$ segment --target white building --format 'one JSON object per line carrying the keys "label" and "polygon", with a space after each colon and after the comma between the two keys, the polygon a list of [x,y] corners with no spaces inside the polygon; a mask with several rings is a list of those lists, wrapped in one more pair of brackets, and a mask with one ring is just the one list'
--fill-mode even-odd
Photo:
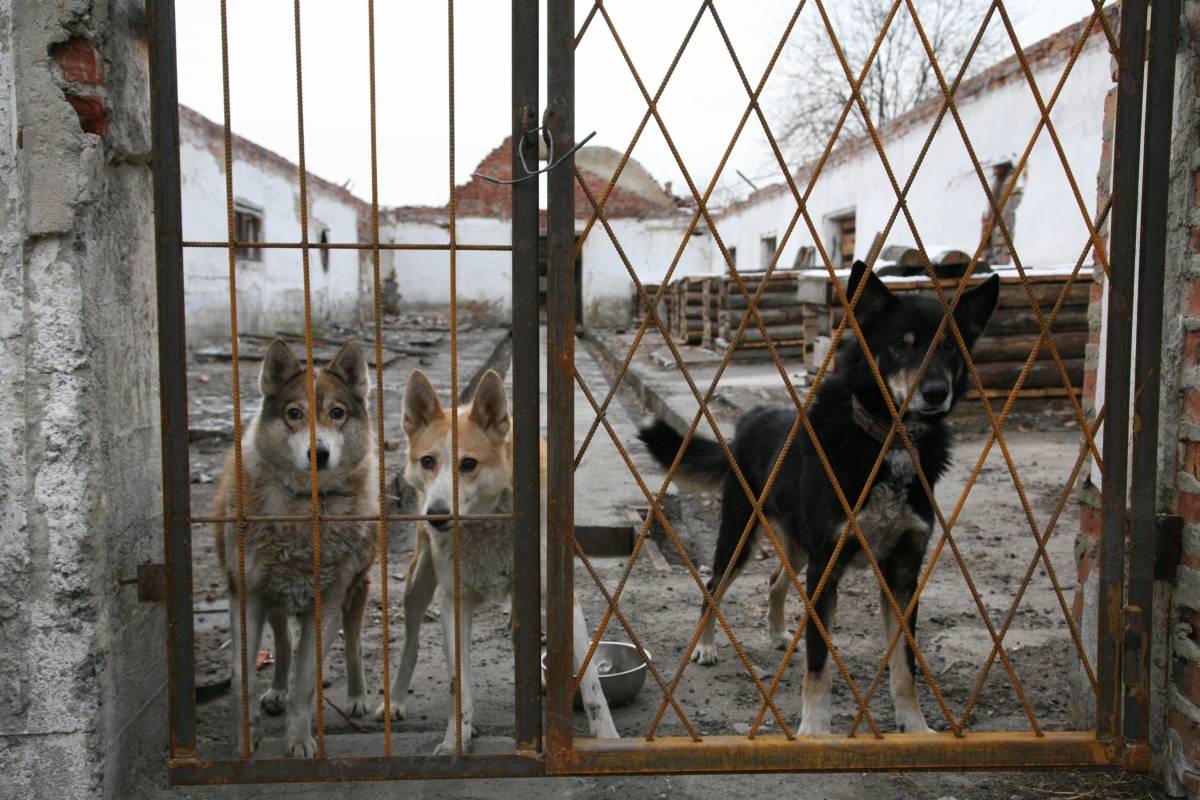
{"label": "white building", "polygon": [[[872,142],[864,137],[838,145],[815,182],[807,209],[823,245],[836,266],[867,256],[898,201]],[[948,247],[974,254],[992,212],[953,116],[946,113],[906,199],[922,242],[929,249]],[[1036,267],[1075,263],[1089,234],[1049,133],[1043,129],[1031,153],[1004,214],[1022,264]],[[1016,55],[961,83],[955,97],[961,118],[993,192],[1006,184],[1042,117]],[[1095,181],[1100,160],[1105,96],[1112,84],[1110,52],[1101,26],[1092,29],[1050,115],[1088,213],[1094,214]],[[734,250],[738,269],[766,269],[798,204],[785,183],[765,187],[719,214],[716,223],[725,245]],[[879,134],[897,182],[903,188],[944,100],[940,95],[881,127]],[[1049,102],[1073,47],[1082,35],[1086,21],[1075,24],[1024,49],[1044,102]],[[783,248],[778,268],[823,266],[803,217]],[[912,247],[917,243],[905,218],[900,214],[881,244]],[[992,264],[1008,264],[1010,255],[997,231],[983,257]],[[800,168],[796,183],[803,193],[813,167]]]}
{"label": "white building", "polygon": [[[839,145],[827,160],[806,207],[835,266],[866,257],[877,238],[881,245],[911,247],[917,242],[903,215],[881,236],[897,199],[870,139],[860,138]],[[929,250],[949,248],[974,253],[991,212],[954,120],[946,114],[906,199],[923,242]],[[1085,224],[1049,133],[1042,130],[1004,214],[1023,264],[1034,269],[1075,263],[1088,236]],[[1008,180],[1041,119],[1038,106],[1015,56],[962,83],[956,95],[957,106],[993,192]],[[631,158],[607,202],[606,214],[627,258],[643,283],[661,282],[681,245],[692,211]],[[1111,85],[1111,60],[1102,29],[1094,26],[1050,114],[1085,206],[1091,214],[1101,147],[1105,96]],[[233,190],[238,241],[295,242],[300,240],[298,166],[279,155],[235,135]],[[716,226],[740,269],[765,269],[781,244],[780,268],[822,266],[808,227],[801,220],[786,243],[781,240],[797,205],[787,185],[780,183],[759,190],[715,215]],[[228,239],[222,127],[189,109],[180,108],[184,240],[221,243]],[[263,247],[243,249],[237,258],[240,330],[261,333],[301,329],[304,303],[300,252]],[[310,264],[314,323],[357,324],[370,315],[373,280],[369,250],[311,250]],[[597,223],[588,233],[578,265],[577,315],[586,325],[626,325],[632,313],[633,283],[607,232]],[[194,342],[226,338],[229,330],[227,249],[187,247],[185,254],[189,335]],[[499,249],[459,251],[456,261],[459,314],[481,321],[506,321],[511,313],[511,253]],[[449,256],[445,249],[395,249],[382,251],[383,278],[394,277],[402,310],[445,310],[449,300]],[[511,244],[511,189],[474,177],[456,191],[456,234],[460,244],[505,245]],[[309,174],[309,241],[368,242],[371,206],[345,189]],[[939,96],[880,128],[890,166],[903,186],[943,103]],[[449,239],[449,207],[397,207],[382,210],[380,234],[383,243],[446,245]],[[1085,24],[1077,23],[1024,49],[1044,101],[1050,98]],[[703,223],[683,245],[674,277],[725,272],[724,258]],[[575,162],[596,197],[601,196],[622,155],[607,147],[584,147]],[[475,171],[504,179],[511,176],[508,138],[480,162]],[[998,231],[983,254],[995,266],[1011,261]],[[576,234],[583,232],[593,210],[582,191],[576,191]],[[796,175],[801,190],[808,184],[810,165]]]}

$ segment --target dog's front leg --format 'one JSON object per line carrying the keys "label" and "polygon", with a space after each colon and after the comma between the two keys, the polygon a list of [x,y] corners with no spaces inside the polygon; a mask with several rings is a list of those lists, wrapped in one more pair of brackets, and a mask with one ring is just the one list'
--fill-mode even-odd
{"label": "dog's front leg", "polygon": [[[464,753],[468,750],[473,730],[473,704],[470,651],[471,632],[475,603],[464,596],[460,604],[460,616],[459,635],[456,643],[455,630],[454,595],[452,587],[443,587],[441,617],[448,678],[459,697],[461,705],[461,733]],[[456,717],[453,700],[444,740],[435,749],[434,754],[453,754],[457,752]],[[461,674],[455,678],[455,658],[456,646],[460,655]]]}
{"label": "dog's front leg", "polygon": [[248,702],[249,748],[252,753],[257,746],[262,733],[259,727],[259,704],[253,700],[256,694],[256,678],[255,659],[259,649],[266,612],[262,602],[254,592],[246,593],[245,603],[246,637],[242,635],[239,597],[234,587],[230,590],[230,627],[232,642],[233,666],[232,677],[233,699],[232,720],[236,733],[235,738],[244,753],[246,745],[243,735],[243,664],[247,668],[246,677]]}
{"label": "dog's front leg", "polygon": [[[600,683],[595,655],[589,663],[580,686],[584,708],[592,735],[597,738],[620,738],[612,719],[611,712]],[[577,672],[590,646],[589,630],[578,601],[573,596],[573,639],[574,661],[573,668]]]}
{"label": "dog's front leg", "polygon": [[325,604],[322,609],[322,653],[316,653],[316,617],[312,612],[300,616],[301,636],[294,656],[295,678],[288,698],[287,741],[288,755],[295,757],[314,757],[317,751],[316,742],[312,734],[312,717],[316,686],[316,666],[318,657],[322,660],[336,631],[341,609],[337,604]]}
{"label": "dog's front leg", "polygon": [[[414,673],[419,651],[419,634],[424,615],[432,602],[437,588],[437,578],[430,546],[424,539],[428,534],[419,528],[417,549],[409,566],[403,596],[405,632],[404,646],[390,694],[392,716],[396,721],[406,717],[406,696]],[[387,710],[381,702],[375,713],[376,720],[383,720]],[[422,521],[418,526],[425,526]]]}
{"label": "dog's front leg", "polygon": [[[915,654],[902,634],[889,660],[889,687],[892,698],[897,728],[900,732],[915,733],[932,733],[920,706],[915,679]],[[881,567],[902,613],[906,610],[915,592],[924,551],[924,547],[906,546],[903,540]],[[899,633],[900,626],[895,614],[881,593],[880,602],[888,642]],[[918,608],[914,602],[912,615],[908,620],[909,630],[915,638],[917,628]]]}
{"label": "dog's front leg", "polygon": [[287,614],[281,609],[275,609],[268,614],[268,620],[273,631],[275,652],[275,664],[273,668],[273,678],[271,687],[260,698],[261,709],[271,715],[281,715],[286,709],[292,650]]}
{"label": "dog's front leg", "polygon": [[365,573],[351,584],[343,605],[343,633],[345,641],[345,653],[347,672],[347,713],[352,717],[360,717],[367,713],[367,701],[365,693],[365,678],[362,660],[361,639],[363,620],[368,599],[370,582]]}
{"label": "dog's front leg", "polygon": [[[807,670],[804,679],[802,693],[802,716],[798,734],[807,736],[827,734],[831,732],[832,673],[827,645],[817,629],[817,625],[810,621],[805,630]],[[831,633],[835,623],[839,572],[836,567],[815,607],[816,612],[827,632]],[[807,587],[810,596],[814,593],[825,565],[810,562],[806,573]]]}

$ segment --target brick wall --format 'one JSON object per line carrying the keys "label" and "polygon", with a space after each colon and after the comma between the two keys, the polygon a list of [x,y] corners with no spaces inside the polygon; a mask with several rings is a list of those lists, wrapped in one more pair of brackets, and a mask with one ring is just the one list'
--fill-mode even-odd
{"label": "brick wall", "polygon": [[[1156,501],[1159,512],[1178,514],[1184,521],[1183,552],[1174,574],[1156,584],[1154,646],[1152,654],[1151,746],[1155,749],[1155,768],[1171,796],[1200,798],[1200,0],[1185,0],[1176,78],[1176,98],[1167,225],[1166,291],[1163,314],[1163,347],[1160,369],[1162,399],[1159,411],[1159,484]],[[1077,552],[1079,583],[1074,611],[1084,627],[1096,627],[1096,608],[1089,600],[1099,536],[1098,490],[1091,470],[1076,490],[1082,510]],[[1085,366],[1085,406],[1094,416],[1105,377],[1097,374],[1103,355],[1102,331],[1103,275],[1097,272],[1089,312],[1090,333]],[[1107,98],[1098,184],[1098,207],[1107,200],[1111,181],[1116,98],[1114,90]]]}

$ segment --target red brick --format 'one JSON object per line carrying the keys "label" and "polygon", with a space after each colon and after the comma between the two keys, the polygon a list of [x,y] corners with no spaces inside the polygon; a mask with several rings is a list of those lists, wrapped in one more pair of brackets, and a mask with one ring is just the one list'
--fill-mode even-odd
{"label": "red brick", "polygon": [[[1194,280],[1189,283],[1188,292],[1188,302],[1187,309],[1185,313],[1192,316],[1200,316],[1200,280]],[[1194,243],[1200,231],[1200,225],[1193,230],[1192,235]]]}
{"label": "red brick", "polygon": [[1192,765],[1200,764],[1200,732],[1183,713],[1175,709],[1171,709],[1168,714],[1168,724],[1179,734],[1183,747],[1183,754],[1187,762]]}
{"label": "red brick", "polygon": [[1184,450],[1184,466],[1185,470],[1194,476],[1200,479],[1200,442],[1186,442]]}
{"label": "red brick", "polygon": [[1181,492],[1178,499],[1177,508],[1179,514],[1183,519],[1185,524],[1193,524],[1200,523],[1200,496],[1184,492]]}
{"label": "red brick", "polygon": [[1200,226],[1196,226],[1192,228],[1189,239],[1190,249],[1191,253],[1195,254],[1200,253]]}
{"label": "red brick", "polygon": [[1185,358],[1189,364],[1194,365],[1200,364],[1200,331],[1192,331],[1185,334],[1184,349],[1184,354]]}
{"label": "red brick", "polygon": [[1193,175],[1194,190],[1193,191],[1193,205],[1200,208],[1200,170],[1197,170]]}
{"label": "red brick", "polygon": [[1097,369],[1089,369],[1084,372],[1083,394],[1085,400],[1094,400],[1096,396],[1097,373]]}
{"label": "red brick", "polygon": [[89,42],[81,37],[76,36],[52,46],[50,55],[60,68],[64,79],[73,83],[89,85],[101,85],[103,81],[97,52]]}
{"label": "red brick", "polygon": [[1180,564],[1188,567],[1192,569],[1200,570],[1200,556],[1183,553],[1180,557]]}
{"label": "red brick", "polygon": [[85,132],[95,134],[102,137],[106,135],[108,123],[103,101],[100,97],[93,96],[67,95],[66,98],[75,110],[79,118],[81,127]]}
{"label": "red brick", "polygon": [[1184,403],[1188,421],[1195,424],[1200,424],[1200,393],[1194,392],[1186,392],[1184,398]]}

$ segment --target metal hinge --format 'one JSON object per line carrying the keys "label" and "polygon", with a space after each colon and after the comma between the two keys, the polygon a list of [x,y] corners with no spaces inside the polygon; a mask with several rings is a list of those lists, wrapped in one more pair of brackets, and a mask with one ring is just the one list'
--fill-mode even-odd
{"label": "metal hinge", "polygon": [[1156,519],[1155,536],[1154,579],[1161,581],[1173,581],[1182,556],[1183,518],[1177,515],[1159,514]]}
{"label": "metal hinge", "polygon": [[166,603],[168,594],[167,588],[168,584],[165,564],[151,563],[137,564],[137,575],[133,578],[118,577],[117,581],[118,585],[136,585],[138,590],[138,601],[144,603]]}

